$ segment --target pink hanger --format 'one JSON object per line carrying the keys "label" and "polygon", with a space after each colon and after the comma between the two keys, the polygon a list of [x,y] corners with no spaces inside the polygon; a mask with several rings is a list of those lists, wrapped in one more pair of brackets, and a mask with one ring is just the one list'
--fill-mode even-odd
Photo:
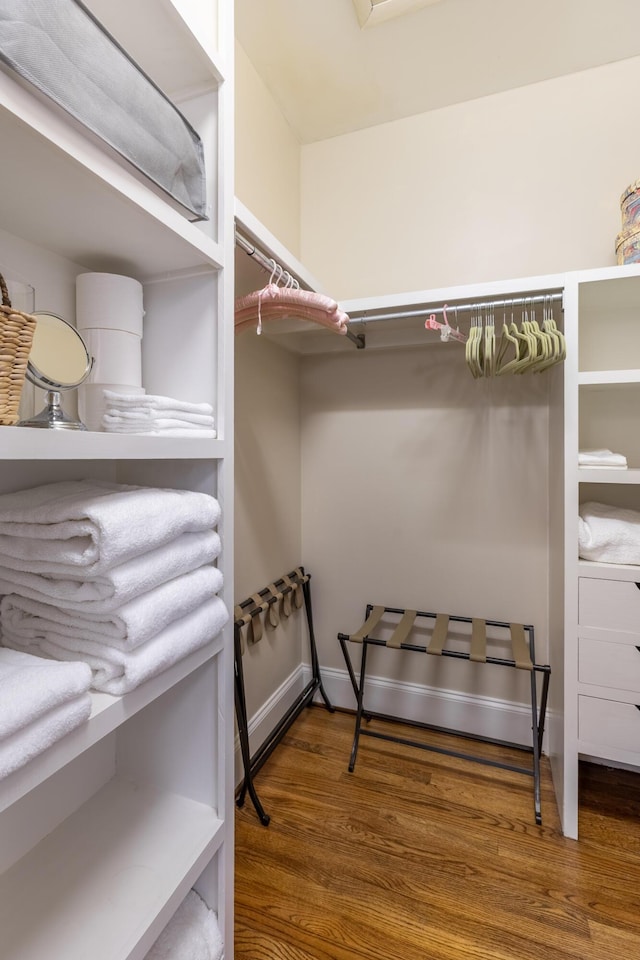
{"label": "pink hanger", "polygon": [[447,343],[451,338],[462,343],[466,343],[468,338],[465,334],[460,333],[459,329],[455,329],[450,326],[447,317],[448,304],[443,304],[442,313],[445,323],[441,323],[436,320],[435,314],[430,314],[424,323],[425,329],[440,331],[440,340]]}

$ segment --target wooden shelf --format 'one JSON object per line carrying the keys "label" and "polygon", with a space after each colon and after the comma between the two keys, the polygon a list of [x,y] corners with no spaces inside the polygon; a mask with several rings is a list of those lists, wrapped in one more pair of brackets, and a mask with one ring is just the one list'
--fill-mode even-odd
{"label": "wooden shelf", "polygon": [[2,932],[1,956],[10,960],[42,960],[47,957],[73,960],[142,960],[222,841],[222,825],[214,810],[204,804],[115,777],[0,878],[0,928]]}

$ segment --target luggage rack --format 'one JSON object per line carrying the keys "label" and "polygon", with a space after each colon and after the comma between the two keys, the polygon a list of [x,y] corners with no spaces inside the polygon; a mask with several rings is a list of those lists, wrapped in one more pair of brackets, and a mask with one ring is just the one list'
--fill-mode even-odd
{"label": "luggage rack", "polygon": [[[263,826],[269,825],[270,817],[265,811],[259,798],[253,781],[256,774],[285,735],[304,707],[310,705],[316,692],[320,693],[327,711],[334,712],[334,708],[326,694],[322,682],[313,625],[310,584],[311,575],[299,566],[234,607],[234,677],[236,716],[244,773],[244,778],[236,797],[236,805],[242,808],[247,792]],[[273,630],[278,627],[280,615],[287,617],[304,604],[307,624],[311,667],[311,678],[281,719],[252,755],[250,749],[248,720],[242,659],[245,647],[243,633],[243,628],[247,627],[248,643],[258,643],[263,635],[262,613]]]}
{"label": "luggage rack", "polygon": [[[353,634],[337,633],[357,702],[354,737],[349,764],[349,773],[354,771],[361,736],[368,736],[481,763],[533,777],[534,810],[536,823],[541,824],[540,756],[544,731],[550,673],[550,666],[535,663],[534,626],[503,621],[489,620],[367,604],[364,624]],[[367,710],[364,704],[368,646],[378,646],[525,670],[530,673],[532,740],[531,746],[505,741],[422,722]],[[406,724],[468,739],[517,749],[532,754],[531,766],[519,766],[459,751],[422,743],[403,737],[363,727],[363,718],[367,723],[373,719]],[[509,629],[512,657],[506,658],[487,655],[487,626]],[[446,647],[450,623],[471,624],[469,651],[461,651]],[[389,638],[383,639],[371,635],[379,625],[386,613],[401,616]],[[410,636],[416,626],[432,626],[429,643],[410,643]],[[356,676],[347,643],[360,643],[362,650],[359,680]],[[543,674],[539,707],[537,675]]]}

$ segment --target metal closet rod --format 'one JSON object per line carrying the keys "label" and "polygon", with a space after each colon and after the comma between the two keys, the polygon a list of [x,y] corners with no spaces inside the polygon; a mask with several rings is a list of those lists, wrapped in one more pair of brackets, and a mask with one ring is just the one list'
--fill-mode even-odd
{"label": "metal closet rod", "polygon": [[[235,243],[239,247],[251,257],[266,271],[273,274],[274,268],[280,271],[277,280],[282,281],[286,284],[291,281],[299,287],[304,286],[295,275],[284,269],[273,257],[269,257],[252,242],[240,233],[237,227],[235,229]],[[355,334],[348,329],[345,337],[355,344],[358,349],[364,348],[365,344],[364,336],[361,334]]]}
{"label": "metal closet rod", "polygon": [[437,307],[424,307],[411,311],[401,311],[372,314],[363,313],[362,315],[349,317],[351,324],[364,323],[379,320],[405,319],[443,313],[446,308],[450,324],[458,312],[473,312],[486,309],[497,309],[505,307],[523,306],[553,302],[560,302],[564,299],[562,292],[553,293],[488,301],[480,301],[469,303],[453,304]]}
{"label": "metal closet rod", "polygon": [[286,283],[293,282],[301,287],[302,285],[296,276],[282,267],[273,257],[269,257],[262,251],[251,241],[241,234],[236,227],[235,232],[235,243],[264,269],[271,273],[274,269],[279,271],[278,279]]}

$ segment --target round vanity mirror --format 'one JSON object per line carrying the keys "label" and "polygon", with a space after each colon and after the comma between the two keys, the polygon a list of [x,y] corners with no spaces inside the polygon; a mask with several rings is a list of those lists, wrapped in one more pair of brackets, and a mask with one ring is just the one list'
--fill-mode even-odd
{"label": "round vanity mirror", "polygon": [[47,391],[45,410],[33,417],[19,422],[18,426],[82,430],[87,429],[81,422],[66,415],[61,406],[61,392],[77,388],[89,376],[93,361],[82,338],[76,329],[64,319],[52,313],[35,311],[32,315],[38,320],[26,372],[27,379],[36,386]]}

